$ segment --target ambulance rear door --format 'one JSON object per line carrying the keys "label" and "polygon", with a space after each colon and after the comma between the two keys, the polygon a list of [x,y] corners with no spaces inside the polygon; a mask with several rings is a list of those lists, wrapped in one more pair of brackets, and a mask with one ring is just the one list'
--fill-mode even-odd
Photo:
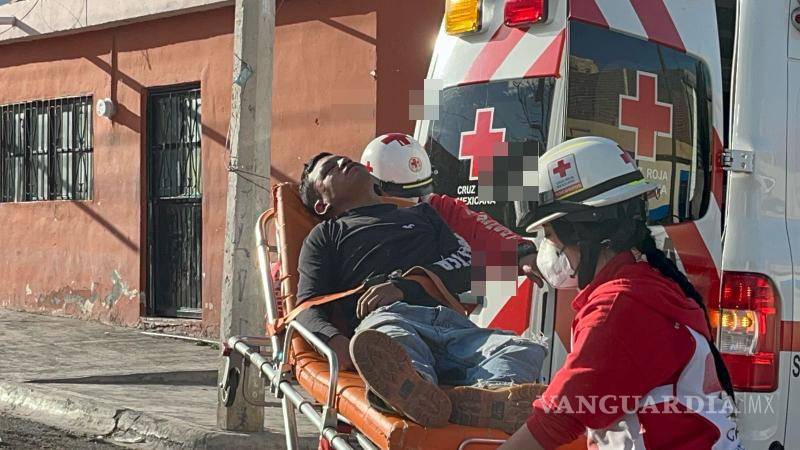
{"label": "ambulance rear door", "polygon": [[[792,262],[797,265],[797,250],[800,246],[798,220],[800,212],[796,190],[800,133],[797,124],[800,117],[800,49],[797,32],[790,24],[791,10],[797,6],[796,0],[764,2],[739,0],[738,4],[731,101],[730,154],[737,157],[738,164],[732,164],[728,177],[723,256],[723,285],[719,348],[732,376],[737,395],[739,434],[746,449],[798,449],[798,401],[790,402],[789,391],[797,389],[796,379],[792,375],[792,318],[797,316],[797,277],[793,275]],[[753,164],[741,164],[739,157],[746,155]]]}
{"label": "ambulance rear door", "polygon": [[[473,210],[486,213],[517,233],[532,239],[518,223],[517,210],[513,201],[488,201],[479,199],[477,174],[481,168],[482,158],[493,156],[498,144],[519,144],[539,155],[563,139],[564,60],[567,0],[549,0],[545,21],[514,27],[504,25],[507,0],[484,0],[477,2],[464,2],[480,7],[479,31],[458,35],[449,35],[443,28],[438,37],[425,89],[439,88],[440,92],[434,95],[436,116],[418,122],[415,135],[428,149],[435,170],[434,179],[435,191],[461,199]],[[480,326],[510,330],[527,337],[542,332],[552,332],[552,304],[547,305],[543,293],[529,280],[522,277],[503,283],[487,283],[487,295],[482,305],[470,318]],[[549,380],[550,366],[549,359],[543,371],[544,381]],[[428,91],[426,105],[432,103]]]}
{"label": "ambulance rear door", "polygon": [[[800,61],[800,30],[789,25],[788,30],[789,41],[788,100],[787,133],[787,157],[786,172],[787,176],[786,211],[787,226],[791,252],[793,272],[793,284],[792,297],[785,300],[784,312],[782,316],[781,363],[786,362],[788,367],[781,370],[789,380],[789,389],[787,403],[785,449],[800,448],[800,426],[790,426],[800,423],[800,125]],[[795,21],[800,14],[800,3],[790,3],[790,21]]]}
{"label": "ambulance rear door", "polygon": [[[722,152],[723,102],[719,49],[714,0],[693,1],[683,0],[648,2],[572,0],[568,31],[567,105],[564,132],[567,140],[583,136],[602,136],[614,140],[634,159],[647,180],[660,188],[649,202],[649,224],[658,244],[688,275],[708,303],[719,298],[721,247],[722,166],[718,162]],[[556,334],[568,349],[569,328],[573,315],[566,301],[575,293],[559,292],[555,315]]]}

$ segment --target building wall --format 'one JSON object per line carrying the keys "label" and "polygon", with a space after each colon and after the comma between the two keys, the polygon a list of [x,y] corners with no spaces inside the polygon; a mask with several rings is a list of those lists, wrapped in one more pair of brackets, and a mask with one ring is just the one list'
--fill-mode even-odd
{"label": "building wall", "polygon": [[[143,293],[146,285],[146,209],[144,144],[146,88],[201,81],[203,109],[203,310],[202,333],[211,336],[218,334],[227,179],[225,141],[230,111],[233,8],[222,8],[82,33],[0,45],[0,104],[92,93],[95,99],[110,97],[117,103],[117,113],[112,120],[94,118],[94,196],[92,201],[0,204],[0,306],[134,325],[145,312]],[[413,131],[413,122],[408,119],[409,90],[422,88],[444,4],[427,0],[386,1],[360,0],[278,0],[273,105],[272,182],[297,181],[303,162],[320,151],[331,151],[359,158],[362,149],[375,135],[390,131]],[[212,0],[195,0],[212,5]]]}
{"label": "building wall", "polygon": [[414,122],[408,119],[409,90],[422,90],[445,2],[426,0],[383,1],[365,0],[279,0],[276,35],[274,95],[273,101],[272,182],[298,180],[303,162],[323,150],[347,155],[357,160],[366,144],[377,135],[392,131],[413,132]]}
{"label": "building wall", "polygon": [[143,145],[147,88],[200,81],[203,106],[203,283],[203,305],[208,317],[203,325],[217,327],[220,293],[225,205],[226,165],[225,137],[230,113],[230,96],[233,8],[227,8],[129,25],[111,29],[5,45],[0,53],[0,104],[90,94],[96,99],[110,97],[117,105],[117,114],[110,120],[94,117],[94,189],[92,201],[58,201],[0,204],[0,306],[134,325],[143,313],[146,237]]}

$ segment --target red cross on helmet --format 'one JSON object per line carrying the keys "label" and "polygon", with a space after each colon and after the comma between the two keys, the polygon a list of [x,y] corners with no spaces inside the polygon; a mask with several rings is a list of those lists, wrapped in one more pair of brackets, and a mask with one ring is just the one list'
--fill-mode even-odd
{"label": "red cross on helmet", "polygon": [[426,151],[413,137],[402,133],[391,133],[380,136],[368,144],[362,154],[361,163],[367,167],[385,194],[400,197],[417,197],[431,193],[433,189],[431,164]]}
{"label": "red cross on helmet", "polygon": [[553,148],[540,157],[538,165],[540,201],[537,214],[540,218],[526,228],[531,233],[546,224],[569,214],[620,203],[655,191],[658,187],[647,182],[629,154],[620,148],[616,142],[602,137],[582,137],[567,141]]}

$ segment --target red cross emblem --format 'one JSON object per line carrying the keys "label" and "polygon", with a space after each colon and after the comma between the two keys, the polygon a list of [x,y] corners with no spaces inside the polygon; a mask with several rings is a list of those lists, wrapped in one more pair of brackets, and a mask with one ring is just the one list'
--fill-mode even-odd
{"label": "red cross emblem", "polygon": [[476,110],[475,119],[475,129],[471,131],[462,132],[459,153],[459,160],[471,160],[470,169],[470,180],[477,180],[482,161],[495,155],[494,149],[496,145],[505,141],[506,128],[496,129],[492,128],[494,112],[495,108],[484,108]]}
{"label": "red cross emblem", "polygon": [[368,172],[371,173],[372,173],[374,169],[371,165],[370,161],[367,161],[365,166]]}
{"label": "red cross emblem", "polygon": [[556,174],[560,176],[560,178],[564,178],[565,177],[567,172],[572,166],[570,163],[566,163],[564,160],[560,160],[555,168],[553,168],[553,174]]}
{"label": "red cross emblem", "polygon": [[422,161],[417,157],[411,157],[409,160],[409,167],[412,172],[419,172],[422,168]]}
{"label": "red cross emblem", "polygon": [[655,161],[657,136],[671,137],[673,105],[658,101],[657,82],[658,78],[656,74],[637,71],[637,96],[620,95],[619,114],[619,129],[635,132],[635,159]]}

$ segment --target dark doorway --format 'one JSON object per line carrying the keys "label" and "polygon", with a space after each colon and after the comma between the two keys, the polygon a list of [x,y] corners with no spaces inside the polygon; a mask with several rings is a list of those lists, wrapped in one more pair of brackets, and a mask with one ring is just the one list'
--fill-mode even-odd
{"label": "dark doorway", "polygon": [[183,86],[149,91],[147,118],[148,231],[148,314],[159,316],[201,318],[202,192],[201,161],[201,100],[199,85]]}

